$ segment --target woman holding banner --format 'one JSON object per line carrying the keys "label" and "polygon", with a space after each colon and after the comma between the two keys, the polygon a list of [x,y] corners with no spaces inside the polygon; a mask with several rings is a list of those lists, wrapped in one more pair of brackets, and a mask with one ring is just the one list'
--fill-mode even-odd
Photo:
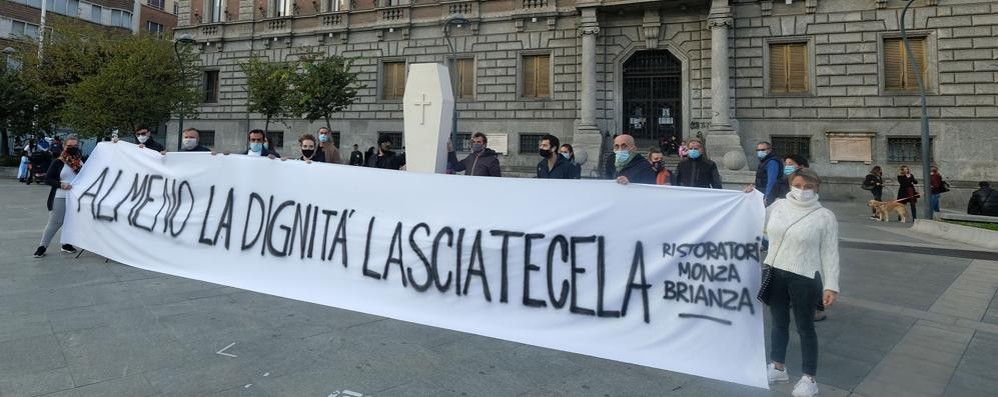
{"label": "woman holding banner", "polygon": [[[62,226],[66,210],[66,194],[72,187],[71,183],[83,166],[82,153],[79,147],[79,140],[74,137],[66,137],[64,149],[60,155],[49,167],[44,181],[52,187],[48,197],[47,204],[49,212],[49,219],[39,245],[33,255],[36,259],[45,256],[47,248],[56,233]],[[71,244],[62,244],[61,251],[68,253],[75,253],[76,249]]]}
{"label": "woman holding banner", "polygon": [[306,133],[299,137],[298,142],[299,142],[301,155],[298,159],[307,163],[316,162],[325,162],[325,158],[323,150],[317,150],[316,143],[316,138],[312,135]]}
{"label": "woman holding banner", "polygon": [[[789,337],[790,314],[792,309],[801,343],[803,375],[794,388],[793,396],[817,396],[818,390],[815,380],[818,350],[818,342],[814,326],[815,304],[821,293],[824,306],[830,307],[838,297],[839,262],[837,220],[831,211],[822,207],[818,200],[821,179],[812,169],[800,168],[788,177],[791,189],[784,200],[778,200],[767,208],[766,230],[769,237],[769,251],[763,263],[771,267],[767,273],[764,299],[769,307],[772,318],[770,363],[767,370],[770,383],[782,383],[790,381],[784,365]],[[819,279],[818,275],[824,283],[823,293]]]}

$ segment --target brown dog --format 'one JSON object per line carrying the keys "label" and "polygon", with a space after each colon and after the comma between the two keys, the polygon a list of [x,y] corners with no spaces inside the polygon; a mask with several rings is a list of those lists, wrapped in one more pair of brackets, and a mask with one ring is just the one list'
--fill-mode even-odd
{"label": "brown dog", "polygon": [[867,205],[876,211],[879,220],[885,222],[889,222],[889,214],[894,211],[901,219],[901,223],[906,223],[909,213],[904,204],[896,202],[882,202],[874,200],[870,200]]}

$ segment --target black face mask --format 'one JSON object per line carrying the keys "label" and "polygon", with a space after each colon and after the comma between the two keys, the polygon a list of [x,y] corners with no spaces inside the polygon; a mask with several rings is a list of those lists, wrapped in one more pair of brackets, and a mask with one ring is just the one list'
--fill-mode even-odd
{"label": "black face mask", "polygon": [[73,156],[81,156],[81,152],[79,148],[75,147],[72,147],[65,149],[68,155]]}
{"label": "black face mask", "polygon": [[315,151],[314,149],[302,149],[302,153],[304,158],[310,159],[314,155]]}
{"label": "black face mask", "polygon": [[390,143],[386,143],[381,145],[381,150],[384,152],[390,151],[391,149],[391,145]]}
{"label": "black face mask", "polygon": [[539,149],[539,151],[538,152],[541,157],[546,158],[550,158],[551,154],[551,150],[549,149]]}
{"label": "black face mask", "polygon": [[657,172],[661,170],[662,169],[662,165],[661,161],[657,161],[659,162],[652,162],[652,169]]}

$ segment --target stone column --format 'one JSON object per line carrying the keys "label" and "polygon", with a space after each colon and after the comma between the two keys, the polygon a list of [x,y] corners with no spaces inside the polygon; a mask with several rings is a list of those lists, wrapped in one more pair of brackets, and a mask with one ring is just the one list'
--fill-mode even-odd
{"label": "stone column", "polygon": [[596,37],[600,30],[596,15],[596,7],[581,8],[581,25],[579,31],[581,39],[581,73],[580,108],[578,124],[572,141],[576,154],[576,158],[581,161],[584,159],[583,170],[583,176],[590,176],[597,170],[601,149],[602,139],[596,119],[597,79],[596,66]]}
{"label": "stone column", "polygon": [[712,113],[711,124],[706,141],[707,150],[723,169],[732,170],[743,170],[746,166],[746,157],[738,135],[732,126],[729,110],[730,100],[730,89],[728,38],[729,27],[733,26],[733,20],[730,8],[725,0],[713,0],[711,10],[708,19],[708,25],[711,31],[711,107]]}

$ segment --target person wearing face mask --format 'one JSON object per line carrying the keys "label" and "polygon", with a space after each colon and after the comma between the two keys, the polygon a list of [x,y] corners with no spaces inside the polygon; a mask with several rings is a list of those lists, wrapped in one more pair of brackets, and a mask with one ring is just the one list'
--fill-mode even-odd
{"label": "person wearing face mask", "polygon": [[332,134],[328,127],[320,127],[318,130],[318,140],[320,149],[323,153],[324,162],[340,164],[342,160],[337,147],[334,144]]}
{"label": "person wearing face mask", "polygon": [[537,165],[536,177],[542,179],[573,179],[575,173],[575,169],[569,159],[559,153],[560,142],[558,138],[550,134],[541,137],[538,152],[541,158]]}
{"label": "person wearing face mask", "polygon": [[248,149],[246,155],[253,157],[266,157],[272,159],[274,159],[281,156],[276,151],[270,150],[267,146],[267,138],[263,130],[255,129],[248,132]]}
{"label": "person wearing face mask", "polygon": [[790,189],[789,184],[789,176],[794,172],[802,168],[808,168],[809,164],[806,158],[797,154],[791,154],[783,156],[783,166],[779,177],[777,183],[774,187],[774,200],[785,198]]}
{"label": "person wearing face mask", "polygon": [[559,149],[559,153],[571,163],[572,169],[572,175],[571,179],[581,179],[581,165],[577,163],[574,152],[574,148],[569,144],[562,144]]}
{"label": "person wearing face mask", "polygon": [[463,159],[459,161],[456,156],[451,143],[448,141],[448,164],[454,173],[464,171],[465,175],[478,176],[502,177],[498,155],[494,150],[487,148],[487,138],[485,134],[478,131],[472,135],[470,142],[471,153]]}
{"label": "person wearing face mask", "polygon": [[182,133],[181,152],[210,152],[209,148],[199,145],[199,131],[194,128],[187,128]]}
{"label": "person wearing face mask", "polygon": [[392,149],[392,142],[388,136],[383,136],[378,139],[378,145],[376,153],[372,153],[370,157],[367,160],[367,167],[377,168],[399,170],[406,163],[404,154],[400,155],[390,149]]}
{"label": "person wearing face mask", "polygon": [[651,148],[649,152],[649,159],[653,171],[656,175],[656,185],[671,185],[671,173],[663,164],[664,155],[662,151],[656,148]]}
{"label": "person wearing face mask", "polygon": [[765,205],[770,205],[777,198],[776,189],[782,169],[780,160],[773,151],[770,143],[764,141],[758,143],[756,149],[757,156],[760,162],[755,177],[755,188],[764,194],[765,200]]}
{"label": "person wearing face mask", "polygon": [[161,153],[165,151],[163,145],[156,141],[152,138],[149,130],[144,127],[139,127],[135,132],[136,141],[140,148],[145,148],[153,150]]}
{"label": "person wearing face mask", "polygon": [[649,163],[645,158],[638,153],[633,137],[631,135],[621,134],[614,138],[613,144],[614,160],[614,178],[619,184],[626,185],[630,183],[647,184],[655,184],[656,176]]}
{"label": "person wearing face mask", "polygon": [[680,162],[677,167],[673,177],[676,185],[681,186],[705,188],[722,189],[722,182],[718,168],[716,163],[706,157],[703,152],[702,142],[698,139],[689,139],[687,155],[688,157]]}
{"label": "person wearing face mask", "polygon": [[910,214],[912,219],[916,219],[916,205],[919,194],[915,185],[918,183],[914,176],[912,175],[908,166],[903,165],[899,167],[897,179],[899,183],[899,187],[897,195],[897,201],[903,204],[907,203],[910,208]]}
{"label": "person wearing face mask", "polygon": [[304,134],[298,138],[301,156],[297,159],[307,163],[318,162],[325,162],[325,154],[323,150],[318,150],[315,136],[308,134]]}
{"label": "person wearing face mask", "polygon": [[[78,139],[71,136],[65,139],[64,148],[59,158],[53,161],[46,174],[45,183],[51,186],[47,201],[47,207],[49,211],[49,218],[39,245],[33,255],[36,259],[45,256],[48,246],[56,233],[62,226],[66,210],[66,193],[73,187],[70,183],[76,176],[83,166],[82,153]],[[77,252],[73,245],[63,244],[61,248],[62,252],[71,253]]]}
{"label": "person wearing face mask", "polygon": [[839,291],[839,279],[838,224],[835,215],[819,203],[820,177],[812,169],[802,168],[789,175],[791,190],[785,200],[778,200],[766,210],[766,230],[771,245],[763,262],[769,267],[769,282],[764,296],[760,296],[769,307],[772,322],[770,352],[771,363],[766,366],[769,383],[788,383],[789,379],[785,366],[789,336],[790,315],[793,314],[797,332],[800,339],[803,375],[793,389],[793,396],[814,396],[819,393],[815,379],[817,367],[818,341],[814,325],[815,306],[814,302],[820,298],[825,307],[830,307],[837,299]]}

